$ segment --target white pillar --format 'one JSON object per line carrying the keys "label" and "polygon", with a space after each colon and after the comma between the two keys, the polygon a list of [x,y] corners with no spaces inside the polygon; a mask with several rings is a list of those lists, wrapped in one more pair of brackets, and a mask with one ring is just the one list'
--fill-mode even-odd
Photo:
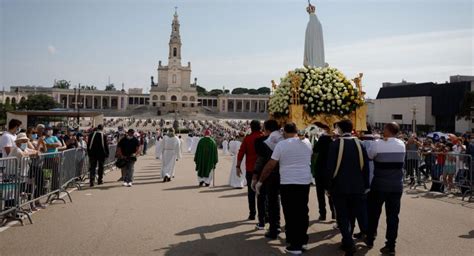
{"label": "white pillar", "polygon": [[234,112],[236,112],[237,108],[237,103],[235,99],[234,98],[233,111]]}
{"label": "white pillar", "polygon": [[108,108],[111,109],[112,105],[111,101],[113,99],[111,98],[113,97],[109,96],[108,103]]}
{"label": "white pillar", "polygon": [[260,100],[258,100],[257,103],[257,107],[256,112],[259,113],[260,113]]}
{"label": "white pillar", "polygon": [[92,95],[91,104],[92,109],[95,109],[94,99],[94,95],[93,97]]}
{"label": "white pillar", "polygon": [[100,96],[100,103],[99,106],[100,104],[100,109],[103,109],[103,96]]}

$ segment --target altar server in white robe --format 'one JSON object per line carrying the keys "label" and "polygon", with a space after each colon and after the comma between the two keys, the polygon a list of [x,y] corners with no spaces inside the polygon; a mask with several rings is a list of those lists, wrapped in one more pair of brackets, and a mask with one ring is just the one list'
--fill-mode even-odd
{"label": "altar server in white robe", "polygon": [[223,154],[226,155],[230,152],[228,152],[229,150],[229,143],[227,139],[224,139],[222,143],[223,150]]}
{"label": "altar server in white robe", "polygon": [[169,128],[167,135],[163,137],[162,144],[162,152],[163,150],[162,158],[162,162],[161,177],[163,177],[163,182],[167,182],[171,181],[171,177],[174,177],[175,167],[176,161],[181,158],[181,153],[180,146],[181,148],[181,143],[179,139],[175,134],[173,128]]}
{"label": "altar server in white robe", "polygon": [[[236,169],[237,161],[237,157],[241,144],[242,137],[237,138],[239,139],[234,139],[229,142],[229,151],[232,157],[233,157],[233,161],[231,167],[229,181],[229,185],[232,187],[241,189],[242,188],[246,186],[246,180],[244,175],[239,176],[238,178]],[[242,159],[241,169],[243,173],[246,173],[245,160],[245,155],[243,161]]]}
{"label": "altar server in white robe", "polygon": [[192,152],[193,140],[193,135],[191,134],[190,133],[186,139],[186,149],[187,153],[191,153]]}
{"label": "altar server in white robe", "polygon": [[201,138],[200,136],[194,136],[193,139],[191,151],[192,154],[195,154],[196,152],[197,147],[199,142]]}
{"label": "altar server in white robe", "polygon": [[156,138],[155,153],[156,160],[157,159],[162,159],[162,140],[163,140],[161,136],[161,134],[158,134]]}

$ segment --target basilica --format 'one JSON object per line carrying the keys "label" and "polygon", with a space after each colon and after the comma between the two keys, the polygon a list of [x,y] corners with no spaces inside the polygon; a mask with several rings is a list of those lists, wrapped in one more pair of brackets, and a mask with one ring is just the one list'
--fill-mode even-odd
{"label": "basilica", "polygon": [[198,103],[197,98],[197,92],[196,88],[197,82],[197,78],[193,84],[191,84],[191,64],[189,61],[186,66],[182,66],[182,45],[180,33],[180,25],[177,12],[175,12],[172,24],[172,29],[169,42],[169,46],[168,65],[162,65],[162,61],[159,61],[158,68],[158,82],[155,84],[152,76],[152,81],[150,93],[151,106],[160,108],[163,112],[180,111],[192,112],[192,111]]}

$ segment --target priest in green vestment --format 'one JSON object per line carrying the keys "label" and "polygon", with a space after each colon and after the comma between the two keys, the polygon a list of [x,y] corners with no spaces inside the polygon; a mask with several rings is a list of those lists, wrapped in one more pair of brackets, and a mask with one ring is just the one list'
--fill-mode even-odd
{"label": "priest in green vestment", "polygon": [[218,154],[217,145],[215,141],[210,137],[211,133],[208,129],[205,132],[205,137],[200,140],[197,147],[194,159],[196,165],[196,169],[199,183],[199,186],[209,186],[212,180],[212,175],[218,161]]}

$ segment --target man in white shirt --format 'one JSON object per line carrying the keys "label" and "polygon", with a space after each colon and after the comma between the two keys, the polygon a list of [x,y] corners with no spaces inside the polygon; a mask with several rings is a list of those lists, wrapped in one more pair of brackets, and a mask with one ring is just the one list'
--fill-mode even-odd
{"label": "man in white shirt", "polygon": [[1,154],[0,158],[7,158],[10,153],[10,152],[15,145],[16,135],[19,129],[22,122],[16,119],[11,119],[9,122],[8,126],[8,130],[4,132],[0,138],[0,144]]}
{"label": "man in white shirt", "polygon": [[260,189],[263,183],[279,163],[280,181],[280,188],[281,200],[286,226],[285,225],[286,240],[289,245],[286,249],[287,253],[298,255],[305,249],[308,242],[307,230],[309,225],[308,204],[309,191],[312,180],[311,168],[310,167],[312,151],[312,146],[308,139],[299,139],[296,125],[293,123],[289,123],[284,126],[284,135],[285,139],[277,144],[274,150],[270,160],[265,166],[256,187],[257,193],[260,193]]}

